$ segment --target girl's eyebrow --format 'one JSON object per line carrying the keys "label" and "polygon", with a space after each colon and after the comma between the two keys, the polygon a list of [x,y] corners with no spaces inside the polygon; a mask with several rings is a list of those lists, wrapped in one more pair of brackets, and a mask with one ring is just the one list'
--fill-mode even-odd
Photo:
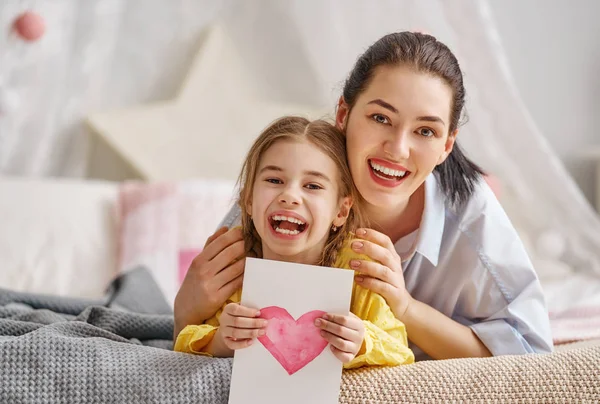
{"label": "girl's eyebrow", "polygon": [[331,182],[331,180],[324,174],[320,172],[316,171],[304,171],[304,174],[308,176],[312,176],[320,178],[328,182]]}
{"label": "girl's eyebrow", "polygon": [[[318,171],[308,170],[310,171],[304,171],[303,174],[307,176],[311,176],[320,178],[331,183],[331,181],[328,176]],[[259,170],[259,174],[264,172],[267,171],[273,171],[282,172],[284,171],[281,167],[273,165],[268,165]]]}
{"label": "girl's eyebrow", "polygon": [[280,167],[273,165],[269,165],[264,167],[259,171],[259,174],[265,171],[274,171],[283,172],[284,170]]}

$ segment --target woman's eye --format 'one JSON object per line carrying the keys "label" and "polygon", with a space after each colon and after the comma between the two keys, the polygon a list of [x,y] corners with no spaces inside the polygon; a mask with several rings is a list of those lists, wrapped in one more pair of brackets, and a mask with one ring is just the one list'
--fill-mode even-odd
{"label": "woman's eye", "polygon": [[389,124],[389,119],[383,115],[379,114],[374,114],[373,116],[372,114],[372,119],[379,123],[384,124]]}
{"label": "woman's eye", "polygon": [[418,130],[418,132],[419,134],[425,137],[430,137],[435,135],[435,132],[432,130],[428,128],[422,128]]}
{"label": "woman's eye", "polygon": [[274,184],[280,184],[283,182],[279,179],[275,178],[268,178],[264,181]]}
{"label": "woman's eye", "polygon": [[316,190],[323,189],[320,185],[316,184],[307,184],[306,187],[311,190]]}

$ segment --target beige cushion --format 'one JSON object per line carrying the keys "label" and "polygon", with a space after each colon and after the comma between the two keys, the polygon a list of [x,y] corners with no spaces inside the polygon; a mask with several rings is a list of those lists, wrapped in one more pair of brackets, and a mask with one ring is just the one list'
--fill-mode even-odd
{"label": "beige cushion", "polygon": [[518,403],[533,402],[554,403],[561,402],[594,403],[600,402],[600,341],[588,342],[582,349],[575,346],[565,347],[553,354],[514,356],[501,356],[492,358],[437,361],[427,361],[405,366],[382,368],[364,368],[344,372],[339,403],[394,403],[481,402]]}
{"label": "beige cushion", "polygon": [[89,182],[81,180],[35,179],[0,177],[0,287],[32,292],[83,297],[99,297],[116,272],[116,218],[114,211],[117,194],[116,184],[105,182]]}

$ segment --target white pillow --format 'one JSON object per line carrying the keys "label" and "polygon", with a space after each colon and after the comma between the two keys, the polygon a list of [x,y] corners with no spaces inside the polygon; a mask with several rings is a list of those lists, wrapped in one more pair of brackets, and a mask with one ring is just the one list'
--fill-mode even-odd
{"label": "white pillow", "polygon": [[0,287],[14,290],[92,298],[101,296],[117,271],[116,260],[117,233],[116,206],[118,188],[115,183],[62,179],[36,179],[5,177],[0,176]]}

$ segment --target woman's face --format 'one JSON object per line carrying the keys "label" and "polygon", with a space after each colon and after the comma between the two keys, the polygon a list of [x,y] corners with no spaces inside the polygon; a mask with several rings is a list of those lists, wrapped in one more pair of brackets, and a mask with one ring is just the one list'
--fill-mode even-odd
{"label": "woman's face", "polygon": [[351,111],[342,99],[335,120],[339,127],[345,128],[349,165],[356,187],[367,203],[375,207],[392,209],[406,205],[410,197],[422,184],[435,167],[444,161],[452,149],[457,131],[449,135],[450,114],[452,99],[452,90],[442,79],[404,67],[383,66],[376,69],[370,84],[357,99]]}

